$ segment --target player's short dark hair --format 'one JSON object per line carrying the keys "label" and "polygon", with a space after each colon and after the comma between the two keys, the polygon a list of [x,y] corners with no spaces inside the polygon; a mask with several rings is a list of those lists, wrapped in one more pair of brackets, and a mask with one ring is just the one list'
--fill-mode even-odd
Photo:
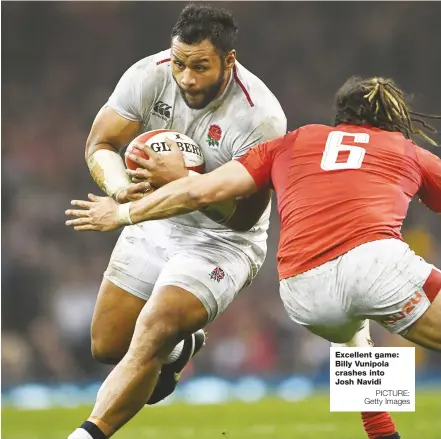
{"label": "player's short dark hair", "polygon": [[177,21],[172,30],[171,37],[177,37],[183,42],[190,45],[197,44],[204,40],[210,41],[217,50],[220,55],[225,56],[234,49],[238,28],[235,19],[229,11],[207,5],[195,4],[189,4],[181,12]]}
{"label": "player's short dark hair", "polygon": [[433,145],[438,145],[424,130],[415,127],[414,123],[418,122],[425,128],[436,133],[435,129],[425,122],[425,118],[441,119],[440,115],[428,115],[411,111],[409,103],[402,90],[398,88],[392,79],[377,77],[365,79],[354,76],[346,81],[336,94],[336,108],[335,125],[342,123],[357,125],[367,124],[388,131],[398,131],[408,138],[417,134]]}

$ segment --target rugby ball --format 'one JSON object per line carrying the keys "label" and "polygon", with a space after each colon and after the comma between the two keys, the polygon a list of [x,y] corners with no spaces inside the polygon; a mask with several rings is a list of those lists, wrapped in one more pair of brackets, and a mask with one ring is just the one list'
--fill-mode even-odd
{"label": "rugby ball", "polygon": [[[169,138],[176,142],[183,155],[186,168],[193,171],[200,173],[204,172],[205,163],[201,148],[192,139],[185,135],[175,131],[164,129],[159,129],[146,132],[138,136],[128,145],[126,154],[133,153],[148,160],[148,156],[142,151],[141,151],[134,146],[135,141],[138,141],[148,146],[154,151],[161,154],[167,154],[171,152],[170,147],[166,144],[166,139]],[[134,170],[139,166],[136,163],[129,159],[126,155],[125,160],[127,168]]]}

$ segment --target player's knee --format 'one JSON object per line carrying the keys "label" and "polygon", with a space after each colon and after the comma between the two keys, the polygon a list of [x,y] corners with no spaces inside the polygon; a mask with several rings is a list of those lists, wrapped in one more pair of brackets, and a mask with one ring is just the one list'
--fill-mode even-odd
{"label": "player's knee", "polygon": [[171,310],[164,313],[151,313],[141,314],[137,322],[137,331],[150,340],[155,340],[157,344],[164,344],[169,341],[178,342],[188,334],[181,327],[179,314]]}
{"label": "player's knee", "polygon": [[441,335],[440,330],[432,325],[420,324],[418,322],[411,326],[409,331],[404,334],[402,334],[404,338],[420,346],[440,352],[441,352]]}
{"label": "player's knee", "polygon": [[138,359],[141,363],[156,360],[162,364],[173,349],[187,334],[180,330],[178,322],[172,319],[157,319],[150,316],[143,316],[138,319],[134,340],[130,347],[129,352],[130,356]]}
{"label": "player's knee", "polygon": [[137,320],[135,331],[129,351],[130,356],[140,361],[165,360],[176,344],[189,335],[201,328],[206,324],[208,316],[207,311],[199,299],[187,291],[175,286],[166,286],[157,291],[150,299],[149,303],[143,309]]}
{"label": "player's knee", "polygon": [[169,354],[177,344],[187,336],[202,326],[197,325],[189,329],[182,323],[183,319],[178,312],[174,312],[172,309],[164,313],[149,313],[141,314],[137,322],[137,326],[135,332],[134,341],[131,345],[130,350],[130,355],[142,356],[143,360],[148,361],[154,359],[165,360]]}
{"label": "player's knee", "polygon": [[122,347],[113,345],[106,341],[98,337],[92,337],[91,348],[92,355],[95,360],[101,363],[106,364],[115,365],[119,363],[126,353],[128,349],[128,346]]}

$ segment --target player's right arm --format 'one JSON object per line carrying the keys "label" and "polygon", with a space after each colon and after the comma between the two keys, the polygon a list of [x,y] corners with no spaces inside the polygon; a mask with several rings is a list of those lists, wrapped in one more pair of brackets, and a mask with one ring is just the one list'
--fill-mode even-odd
{"label": "player's right arm", "polygon": [[428,208],[437,213],[441,213],[441,159],[427,150],[417,147],[417,154],[421,169],[422,181],[418,194],[421,200]]}
{"label": "player's right arm", "polygon": [[95,119],[86,143],[86,160],[92,176],[95,181],[106,194],[120,202],[141,198],[142,194],[135,191],[144,188],[144,184],[133,185],[129,176],[127,175],[123,160],[118,151],[131,142],[141,131],[143,120],[154,102],[157,87],[160,86],[162,76],[160,71],[156,68],[155,55],[137,62],[124,73],[106,104],[99,112]]}
{"label": "player's right arm", "polygon": [[98,113],[94,121],[86,143],[86,147],[85,156],[91,175],[100,188],[108,195],[120,202],[124,202],[128,198],[127,189],[131,182],[119,152],[124,147],[140,132],[142,123],[126,119],[117,113],[114,109],[106,104]]}

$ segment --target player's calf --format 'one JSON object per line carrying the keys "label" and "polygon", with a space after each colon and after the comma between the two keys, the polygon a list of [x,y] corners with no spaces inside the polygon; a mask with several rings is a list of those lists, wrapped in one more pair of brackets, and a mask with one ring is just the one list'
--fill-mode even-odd
{"label": "player's calf", "polygon": [[161,367],[170,353],[179,341],[190,335],[205,325],[208,319],[208,313],[201,301],[189,292],[175,286],[168,286],[157,289],[144,307],[136,323],[135,331],[128,352],[113,370],[100,389],[94,409],[88,420],[89,423],[79,430],[91,427],[90,423],[94,424],[103,433],[105,437],[109,437],[137,413],[144,405],[155,387]]}
{"label": "player's calf", "polygon": [[96,342],[92,342],[92,346],[91,350],[93,358],[98,362],[103,364],[114,365],[118,364],[124,356],[127,351],[127,346],[125,350],[121,350],[117,352],[113,349],[108,350],[108,344],[101,345]]}
{"label": "player's calf", "polygon": [[93,357],[98,361],[105,364],[118,364],[127,352],[131,342],[137,319],[146,302],[146,301],[129,293],[106,279],[103,279],[98,295],[92,320],[91,329],[91,349]]}
{"label": "player's calf", "polygon": [[[388,412],[362,412],[361,415],[364,429],[369,439],[401,439],[397,431],[393,420],[391,416]],[[332,343],[332,347],[370,347],[374,346],[373,342],[370,335],[369,326],[369,320],[365,320],[361,325],[359,329],[353,337],[347,342],[342,344]]]}
{"label": "player's calf", "polygon": [[362,412],[361,415],[363,423],[364,428],[369,439],[400,439],[400,436],[396,430],[395,425],[390,414],[387,412]]}
{"label": "player's calf", "polygon": [[147,402],[150,405],[157,403],[173,393],[177,385],[182,371],[191,358],[205,345],[206,337],[205,331],[202,329],[186,337],[182,342],[179,343],[168,357],[166,364],[163,365],[155,388]]}

